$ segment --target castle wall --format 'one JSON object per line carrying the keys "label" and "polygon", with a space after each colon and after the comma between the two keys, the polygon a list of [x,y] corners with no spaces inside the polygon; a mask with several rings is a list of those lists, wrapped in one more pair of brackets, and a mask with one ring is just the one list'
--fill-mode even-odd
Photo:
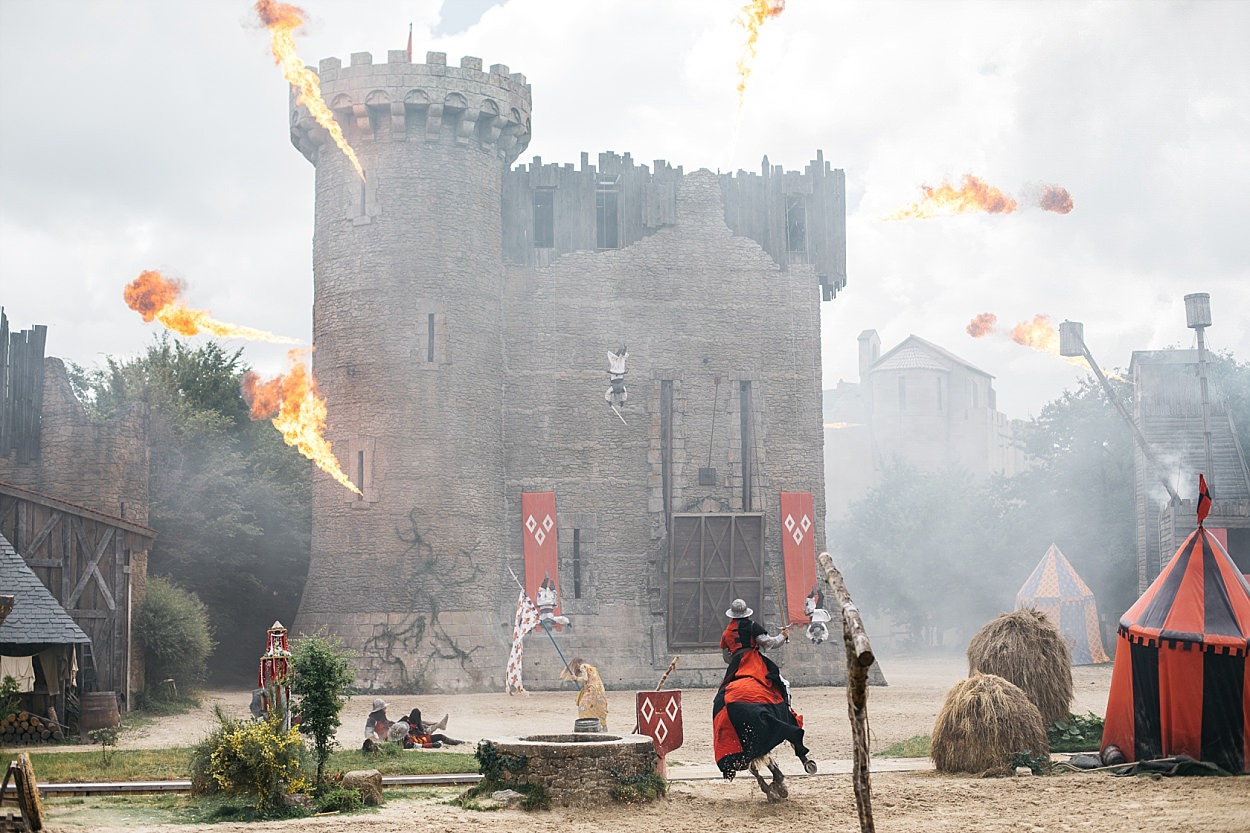
{"label": "castle wall", "polygon": [[[812,491],[815,507],[824,507],[820,384],[819,306],[824,274],[797,256],[780,262],[753,238],[733,234],[725,218],[728,201],[742,219],[750,207],[731,179],[658,164],[656,174],[612,153],[600,156],[600,168],[536,164],[505,172],[529,140],[529,89],[522,76],[465,57],[457,69],[433,52],[417,66],[400,50],[376,67],[367,53],[321,62],[322,91],[367,173],[364,182],[303,107],[293,103],[292,141],[317,167],[314,248],[314,371],[330,412],[326,435],[360,496],[321,476],[313,484],[312,561],[295,631],[328,629],[357,653],[357,686],[375,690],[503,690],[517,592],[509,570],[522,576],[521,491],[556,491],[562,608],[574,624],[553,636],[566,657],[585,655],[613,686],[651,686],[670,660],[667,530],[670,512],[759,513],[764,519],[764,604],[776,611],[780,568],[779,491]],[[797,639],[787,651],[795,683],[839,680],[840,653]],[[525,683],[532,688],[557,687],[562,664],[544,630],[527,639]],[[725,669],[719,650],[686,651],[672,684],[717,684]],[[607,173],[618,187],[617,247],[598,250],[596,192]],[[627,344],[629,399],[619,417],[606,405],[607,352]],[[553,188],[554,246],[534,247],[533,191]],[[823,194],[842,181],[818,158]],[[786,176],[788,187],[801,197],[805,179]]]}
{"label": "castle wall", "polygon": [[18,463],[16,455],[0,456],[0,480],[33,491],[142,525],[148,521],[148,452],[146,415],[136,407],[108,423],[91,422],[72,392],[63,362],[57,358],[47,357],[44,361],[39,457],[29,463]]}
{"label": "castle wall", "polygon": [[[762,512],[765,518],[766,559],[772,575],[781,575],[779,492],[812,490],[815,507],[824,507],[822,430],[820,419],[819,283],[811,265],[793,265],[785,272],[755,241],[733,235],[724,222],[722,192],[716,175],[703,171],[684,175],[676,193],[676,222],[622,250],[572,252],[544,268],[507,267],[506,280],[508,394],[505,409],[508,548],[520,574],[522,491],[555,490],[560,525],[562,607],[574,625],[554,636],[567,659],[579,654],[597,666],[609,685],[653,685],[674,653],[681,653],[676,685],[716,685],[725,671],[719,651],[672,650],[667,642],[668,556],[661,472],[661,383],[669,380],[674,390],[673,512]],[[822,682],[838,678],[833,650],[818,650],[799,636],[781,654],[791,681]],[[529,641],[525,670],[527,687],[556,687],[561,663],[544,633]],[[754,501],[743,505],[740,384],[751,383]],[[627,400],[619,418],[605,402],[608,351],[628,345]],[[570,549],[573,529],[578,529],[584,563],[580,598],[575,598]],[[759,616],[775,628],[778,608],[770,574]],[[699,485],[699,468],[716,468],[716,483]]]}

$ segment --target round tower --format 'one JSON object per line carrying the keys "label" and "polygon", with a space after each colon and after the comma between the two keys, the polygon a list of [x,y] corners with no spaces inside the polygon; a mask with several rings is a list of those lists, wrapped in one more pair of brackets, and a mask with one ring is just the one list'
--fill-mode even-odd
{"label": "round tower", "polygon": [[426,64],[412,64],[405,50],[395,50],[384,65],[374,65],[370,53],[354,53],[347,68],[333,57],[319,66],[322,94],[364,170],[363,180],[331,135],[291,98],[291,141],[316,167],[314,254],[313,370],[328,410],[327,437],[343,470],[364,494],[358,495],[317,472],[313,479],[311,564],[295,627],[305,633],[325,628],[357,653],[357,685],[367,688],[471,689],[503,677],[507,637],[485,621],[483,595],[496,607],[500,560],[506,548],[504,508],[501,194],[503,173],[529,143],[531,95],[524,76],[469,56],[450,68],[443,53],[428,53]]}

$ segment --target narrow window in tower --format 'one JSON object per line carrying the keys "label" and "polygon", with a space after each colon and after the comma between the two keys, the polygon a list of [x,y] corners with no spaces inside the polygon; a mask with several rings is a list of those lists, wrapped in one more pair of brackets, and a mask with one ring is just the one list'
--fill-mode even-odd
{"label": "narrow window in tower", "polygon": [[598,180],[596,191],[596,232],[598,249],[612,249],[619,248],[619,182],[617,176]]}
{"label": "narrow window in tower", "polygon": [[435,360],[435,332],[436,328],[435,321],[435,313],[429,313],[427,317],[427,363],[433,363]]}
{"label": "narrow window in tower", "polygon": [[937,408],[938,412],[942,412],[944,408],[944,400],[943,379],[940,377],[936,377]]}
{"label": "narrow window in tower", "polygon": [[368,216],[367,201],[366,180],[362,176],[360,183],[359,199],[360,209],[359,216]]}
{"label": "narrow window in tower", "polygon": [[900,411],[905,410],[907,406],[906,401],[906,377],[900,375],[897,380],[898,384],[898,407]]}
{"label": "narrow window in tower", "polygon": [[752,387],[750,381],[740,381],[740,430],[742,474],[742,511],[749,512],[753,510],[753,472],[754,466],[752,418]]}
{"label": "narrow window in tower", "polygon": [[786,215],[787,248],[789,252],[806,253],[806,205],[804,196],[797,194],[786,195],[785,211]]}
{"label": "narrow window in tower", "polygon": [[358,501],[364,499],[363,493],[365,488],[364,479],[364,459],[365,455],[363,450],[357,451],[357,475],[355,484],[361,493],[357,497]]}
{"label": "narrow window in tower", "polygon": [[575,599],[581,599],[581,562],[580,539],[580,529],[575,528],[573,532],[572,555],[573,589],[573,594]]}
{"label": "narrow window in tower", "polygon": [[539,187],[533,193],[533,244],[535,248],[554,248],[554,197],[555,189],[550,187]]}

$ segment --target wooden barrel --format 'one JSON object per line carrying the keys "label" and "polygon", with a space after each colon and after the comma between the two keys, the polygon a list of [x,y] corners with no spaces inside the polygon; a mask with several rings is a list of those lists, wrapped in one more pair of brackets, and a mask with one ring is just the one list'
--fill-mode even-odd
{"label": "wooden barrel", "polygon": [[84,735],[88,732],[96,729],[117,727],[121,724],[116,693],[111,691],[85,693],[81,698],[80,733]]}
{"label": "wooden barrel", "polygon": [[580,718],[575,720],[573,732],[577,733],[601,732],[602,730],[599,718]]}

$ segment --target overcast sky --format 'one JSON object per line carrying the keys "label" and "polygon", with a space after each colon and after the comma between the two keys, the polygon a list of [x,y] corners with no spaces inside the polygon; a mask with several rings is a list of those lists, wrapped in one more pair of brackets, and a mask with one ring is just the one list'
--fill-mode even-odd
{"label": "overcast sky", "polygon": [[[1185,293],[1210,292],[1215,318],[1207,343],[1250,361],[1250,211],[1250,2],[1152,2],[793,0],[762,28],[743,106],[738,109],[736,65],[746,34],[735,22],[743,0],[306,0],[308,26],[296,43],[306,64],[369,50],[377,63],[405,45],[411,21],[417,61],[429,50],[478,57],[525,74],[533,87],[533,139],[523,159],[576,163],[582,151],[630,152],[640,163],[662,158],[690,170],[758,170],[763,155],[788,169],[802,168],[819,150],[848,176],[848,283],[845,293],[823,305],[824,385],[856,379],[856,336],[876,328],[886,350],[914,332],[995,375],[1000,411],[1024,419],[1077,382],[1078,369],[997,335],[974,341],[964,330],[973,315],[993,311],[1006,329],[1039,313],[1084,322],[1087,343],[1104,367],[1127,366],[1133,350],[1193,345],[1182,307]],[[247,0],[0,0],[0,300],[14,329],[49,325],[48,353],[87,365],[143,351],[157,330],[124,305],[121,288],[146,268],[184,279],[186,304],[227,322],[310,338],[313,168],[288,142],[286,84],[269,54],[267,37]],[[1066,216],[1025,207],[1016,213],[890,222],[879,219],[918,200],[921,188],[968,173],[1020,198],[1044,183],[1067,187],[1076,207]],[[283,368],[283,347],[227,341],[266,374]]]}

